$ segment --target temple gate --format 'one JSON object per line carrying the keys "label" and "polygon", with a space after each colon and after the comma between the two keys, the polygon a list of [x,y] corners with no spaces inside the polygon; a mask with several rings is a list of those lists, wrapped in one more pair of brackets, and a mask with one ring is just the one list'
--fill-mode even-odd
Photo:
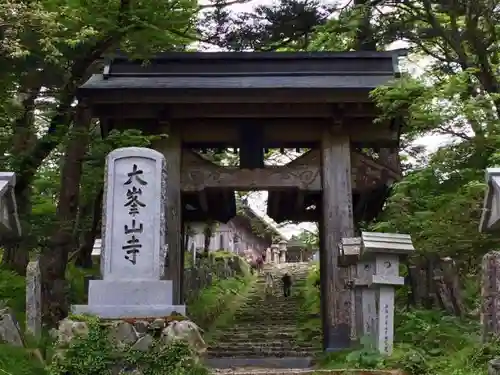
{"label": "temple gate", "polygon": [[[93,117],[99,118],[104,137],[113,129],[137,128],[148,134],[168,134],[153,146],[166,156],[168,177],[167,191],[168,267],[166,274],[174,283],[174,304],[182,304],[183,241],[183,222],[213,220],[226,222],[236,214],[234,190],[269,190],[268,215],[276,221],[316,221],[320,223],[321,301],[325,350],[345,349],[356,335],[354,327],[354,292],[350,287],[357,267],[343,266],[338,247],[342,237],[352,237],[357,234],[357,223],[375,218],[387,197],[390,185],[401,176],[397,156],[400,126],[396,121],[373,124],[377,111],[369,96],[372,89],[393,79],[398,74],[397,61],[400,51],[386,52],[312,53],[168,53],[155,56],[146,64],[119,55],[107,63],[102,74],[93,75],[79,90],[79,105],[91,111]],[[264,166],[265,152],[273,148],[306,151],[303,155],[284,166]],[[214,164],[202,156],[205,150],[224,150],[230,148],[239,156],[239,167],[225,167]]]}

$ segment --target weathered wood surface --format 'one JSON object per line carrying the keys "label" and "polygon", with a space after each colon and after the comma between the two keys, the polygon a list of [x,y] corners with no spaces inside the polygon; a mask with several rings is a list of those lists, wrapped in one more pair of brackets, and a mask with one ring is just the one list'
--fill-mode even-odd
{"label": "weathered wood surface", "polygon": [[187,169],[183,169],[181,179],[182,191],[186,192],[193,191],[198,191],[209,188],[230,188],[236,190],[246,190],[250,189],[259,190],[264,190],[286,188],[297,188],[305,190],[321,191],[321,185],[319,168],[310,166],[292,168],[284,166],[282,167],[267,167],[263,169],[244,169],[224,167],[215,167],[211,168],[201,167],[191,167]]}
{"label": "weathered wood surface", "polygon": [[[252,189],[263,190],[286,188],[298,188],[302,190],[315,191],[321,191],[320,150],[313,150],[308,152],[284,166],[274,167],[267,167],[263,169],[242,169],[234,167],[221,167],[205,159],[194,152],[187,150],[183,150],[182,157],[181,189],[185,192],[194,192],[209,188],[228,188],[238,190]],[[351,185],[353,189],[366,189],[382,183],[388,183],[399,179],[399,174],[378,163],[366,155],[356,152],[352,152],[351,157],[353,164],[351,176]]]}
{"label": "weathered wood surface", "polygon": [[166,128],[168,136],[168,138],[162,142],[162,151],[166,160],[167,179],[166,196],[166,216],[167,244],[168,248],[167,257],[168,266],[166,274],[166,278],[173,281],[173,305],[182,304],[181,285],[181,281],[183,270],[182,258],[181,217],[182,210],[181,203],[181,141],[178,129],[174,127]]}
{"label": "weathered wood surface", "polygon": [[323,192],[322,196],[323,204],[323,219],[321,223],[322,231],[322,249],[320,253],[320,273],[322,280],[322,286],[324,343],[325,349],[334,349],[347,348],[350,344],[350,330],[351,305],[350,291],[345,288],[341,273],[341,269],[338,265],[338,245],[343,237],[353,237],[354,231],[352,204],[350,145],[349,138],[337,136],[332,128],[326,128],[321,147]]}
{"label": "weathered wood surface", "polygon": [[409,265],[408,283],[411,291],[409,298],[408,304],[428,308],[439,308],[451,314],[458,316],[462,316],[466,314],[466,309],[464,304],[458,271],[452,259],[448,258],[441,259],[437,258],[430,258],[428,259],[420,259],[412,261]]}
{"label": "weathered wood surface", "polygon": [[372,345],[375,345],[375,338],[377,323],[376,298],[376,293],[375,289],[369,287],[370,281],[375,273],[375,260],[369,260],[367,261],[360,261],[357,265],[357,279],[355,280],[356,292],[359,296],[357,299],[356,312],[357,310],[357,332],[360,337],[364,336],[369,337]]}

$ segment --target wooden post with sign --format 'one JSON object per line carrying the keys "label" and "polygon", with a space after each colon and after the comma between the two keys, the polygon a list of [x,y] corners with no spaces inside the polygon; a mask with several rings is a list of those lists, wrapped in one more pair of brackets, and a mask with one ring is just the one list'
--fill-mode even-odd
{"label": "wooden post with sign", "polygon": [[404,285],[404,278],[399,275],[399,259],[401,255],[407,255],[415,250],[410,235],[400,234],[376,233],[362,232],[362,246],[361,255],[362,259],[374,259],[374,272],[372,276],[367,277],[367,286],[376,288],[376,296],[378,300],[377,309],[377,321],[375,329],[376,346],[380,353],[387,355],[392,354],[393,347],[394,325],[394,298],[395,286],[400,285]]}

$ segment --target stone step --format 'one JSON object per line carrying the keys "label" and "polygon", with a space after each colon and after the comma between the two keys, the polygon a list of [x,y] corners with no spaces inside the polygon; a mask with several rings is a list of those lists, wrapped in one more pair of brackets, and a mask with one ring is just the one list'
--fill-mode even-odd
{"label": "stone step", "polygon": [[288,340],[292,340],[298,337],[296,331],[292,332],[267,331],[261,332],[263,331],[244,331],[242,332],[223,333],[217,336],[220,341],[228,341],[232,340],[239,341],[240,339],[250,341],[255,341],[259,340],[266,341],[273,339]]}
{"label": "stone step", "polygon": [[312,362],[312,358],[308,357],[290,357],[286,358],[268,357],[243,358],[223,357],[217,358],[208,358],[204,359],[205,365],[214,369],[219,369],[224,371],[231,370],[238,371],[238,368],[243,370],[252,371],[258,369],[262,369],[271,368],[275,370],[278,369],[310,369]]}
{"label": "stone step", "polygon": [[231,327],[224,330],[225,333],[238,333],[243,331],[248,332],[284,332],[282,333],[297,332],[297,327],[293,324],[276,324],[277,322],[267,325],[260,324],[260,322],[246,323],[242,323],[234,322]]}
{"label": "stone step", "polygon": [[[268,337],[265,341],[265,345],[278,345],[282,344],[291,345],[302,345],[314,347],[321,347],[321,343],[312,341],[308,343],[300,342],[294,337],[284,337],[280,338],[272,337]],[[223,340],[218,340],[212,344],[217,347],[220,344],[225,344],[229,343],[237,345],[253,345],[257,344],[261,345],[264,344],[263,341],[251,340],[242,336],[236,337],[229,337]]]}
{"label": "stone step", "polygon": [[312,369],[290,368],[250,368],[240,367],[242,368],[220,369],[212,369],[211,373],[215,375],[294,375],[367,375],[404,375],[404,372],[399,370],[374,370],[352,369]]}
{"label": "stone step", "polygon": [[259,351],[252,349],[242,349],[236,350],[209,350],[208,353],[209,358],[219,358],[223,357],[244,358],[267,357],[275,357],[279,358],[290,357],[313,357],[319,351],[313,350],[271,350]]}
{"label": "stone step", "polygon": [[291,351],[297,350],[296,351],[306,350],[319,351],[320,347],[310,344],[299,344],[295,342],[265,342],[241,342],[228,341],[224,342],[218,342],[216,345],[210,346],[209,350],[216,350],[218,351],[225,350],[229,351],[234,350],[241,350],[245,349],[251,351],[255,350],[258,351],[263,351],[274,350],[280,351],[284,350]]}

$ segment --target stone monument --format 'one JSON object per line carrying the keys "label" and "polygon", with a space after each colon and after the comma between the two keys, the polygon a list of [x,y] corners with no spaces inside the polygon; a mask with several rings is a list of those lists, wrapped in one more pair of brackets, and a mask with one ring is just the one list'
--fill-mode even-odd
{"label": "stone monument", "polygon": [[80,314],[86,313],[96,315],[102,318],[117,319],[127,317],[160,317],[167,316],[174,312],[185,314],[185,305],[172,306],[172,280],[163,280],[166,238],[165,195],[167,180],[164,155],[152,149],[130,147],[113,150],[108,156],[106,162],[106,178],[104,194],[101,263],[102,280],[91,280],[89,284],[88,305],[78,305],[72,306],[73,313]]}

